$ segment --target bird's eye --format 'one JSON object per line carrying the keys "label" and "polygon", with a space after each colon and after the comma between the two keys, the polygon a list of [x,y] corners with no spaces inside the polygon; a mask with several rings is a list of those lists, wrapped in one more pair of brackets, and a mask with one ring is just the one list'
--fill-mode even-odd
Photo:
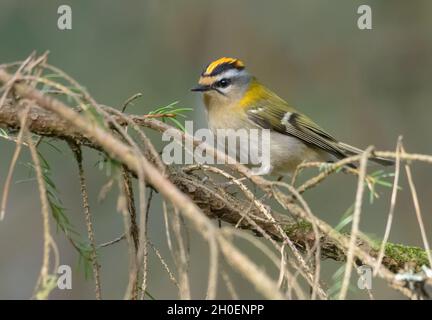
{"label": "bird's eye", "polygon": [[220,80],[216,83],[217,87],[224,88],[228,87],[229,86],[231,81],[228,79],[224,78]]}

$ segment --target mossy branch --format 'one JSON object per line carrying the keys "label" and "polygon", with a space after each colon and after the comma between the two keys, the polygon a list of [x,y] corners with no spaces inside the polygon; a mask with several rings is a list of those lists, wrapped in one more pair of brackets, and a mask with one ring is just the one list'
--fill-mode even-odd
{"label": "mossy branch", "polygon": [[[235,226],[242,217],[242,213],[247,207],[250,216],[260,216],[259,212],[246,201],[242,201],[226,192],[218,189],[216,185],[208,186],[210,182],[204,183],[192,175],[185,173],[177,168],[171,168],[169,178],[179,189],[185,193],[212,219],[219,219]],[[28,127],[34,134],[66,140],[71,140],[81,145],[100,150],[99,146],[68,125],[66,121],[54,114],[46,111],[34,105],[29,112]],[[395,273],[402,270],[408,265],[416,270],[420,269],[422,265],[429,266],[426,252],[420,248],[391,243],[387,243],[383,263],[388,268]],[[279,222],[289,238],[293,240],[298,248],[304,250],[312,245],[315,240],[311,224],[306,221],[295,222],[282,215],[278,215]],[[330,259],[338,261],[345,261],[346,253],[331,237],[324,236],[320,239],[321,247],[321,255],[323,259]],[[6,128],[18,130],[20,125],[17,106],[11,104],[9,100],[0,108],[0,124]],[[148,119],[144,116],[130,115],[128,116],[141,126],[156,126],[164,128],[167,124],[160,124],[152,119]],[[359,241],[358,246],[366,249],[370,256],[377,257],[379,249],[379,244],[369,245],[364,241]],[[256,219],[257,224],[278,240],[281,240],[273,225]],[[245,229],[249,229],[257,233],[253,226],[243,219],[239,226]],[[120,124],[125,125],[124,121],[116,118]]]}

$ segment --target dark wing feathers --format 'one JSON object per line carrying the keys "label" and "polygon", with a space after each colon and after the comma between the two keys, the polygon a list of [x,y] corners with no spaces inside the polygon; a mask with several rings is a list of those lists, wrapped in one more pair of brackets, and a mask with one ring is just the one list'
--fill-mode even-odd
{"label": "dark wing feathers", "polygon": [[336,142],[337,142],[336,139],[326,132],[311,120],[305,116],[297,113],[293,113],[289,120],[291,123],[295,123],[298,127],[302,127],[312,131],[322,137],[331,141]]}
{"label": "dark wing feathers", "polygon": [[[248,108],[246,112],[249,120],[260,127],[273,130],[282,134],[289,135],[297,138],[310,146],[321,149],[331,154],[340,159],[353,155],[362,153],[362,150],[338,141],[315,123],[309,118],[297,112],[281,98],[267,88],[260,86],[259,97],[252,108]],[[383,165],[390,165],[395,164],[393,160],[376,157],[370,159]]]}
{"label": "dark wing feathers", "polygon": [[343,158],[347,156],[341,147],[339,147],[337,141],[307,117],[295,112],[291,112],[284,120],[287,108],[284,108],[273,105],[269,107],[261,107],[253,108],[247,111],[248,118],[256,124],[264,128],[274,130],[280,133],[296,137],[305,143],[317,148],[324,150],[332,154],[338,158]]}

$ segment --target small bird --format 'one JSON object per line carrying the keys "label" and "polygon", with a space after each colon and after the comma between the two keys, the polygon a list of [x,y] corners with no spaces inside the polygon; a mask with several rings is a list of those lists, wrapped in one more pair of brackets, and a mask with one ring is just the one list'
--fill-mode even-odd
{"label": "small bird", "polygon": [[[305,161],[333,162],[340,159],[364,152],[359,149],[338,141],[309,118],[292,107],[284,100],[263,85],[253,76],[246,71],[244,62],[236,58],[222,57],[208,64],[202,73],[197,86],[191,90],[203,93],[203,99],[207,111],[209,128],[213,133],[217,134],[218,129],[251,129],[270,129],[270,163],[264,167],[255,168],[254,174],[261,175],[269,174],[282,176],[292,174],[298,165]],[[371,156],[371,160],[383,165],[389,165],[394,164],[392,160]]]}

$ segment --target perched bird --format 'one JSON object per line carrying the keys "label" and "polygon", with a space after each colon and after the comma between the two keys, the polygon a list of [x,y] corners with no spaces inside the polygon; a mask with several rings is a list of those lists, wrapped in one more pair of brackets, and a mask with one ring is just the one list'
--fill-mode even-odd
{"label": "perched bird", "polygon": [[[293,173],[298,165],[304,161],[315,161],[330,162],[360,153],[362,150],[338,141],[309,118],[292,107],[284,100],[263,85],[253,76],[246,71],[244,63],[239,59],[224,57],[210,63],[201,74],[198,86],[190,90],[203,93],[203,99],[207,111],[209,128],[217,134],[218,129],[270,129],[270,164],[254,171],[255,174],[263,175],[267,174],[284,175]],[[391,160],[372,156],[372,161],[385,165],[394,164]],[[252,147],[259,144],[251,143]]]}

